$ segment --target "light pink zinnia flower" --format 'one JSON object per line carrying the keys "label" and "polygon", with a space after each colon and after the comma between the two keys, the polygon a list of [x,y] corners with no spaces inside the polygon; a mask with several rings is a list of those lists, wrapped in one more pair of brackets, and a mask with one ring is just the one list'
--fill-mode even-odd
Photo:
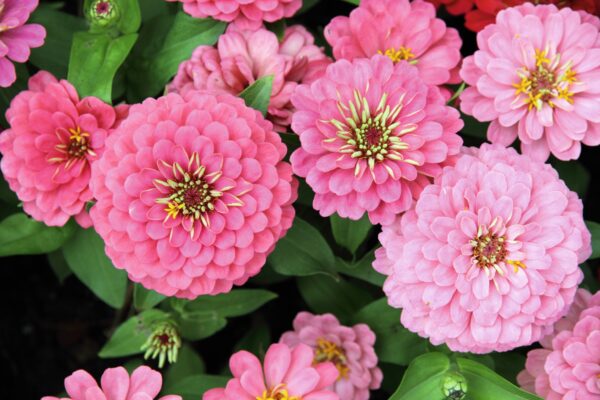
{"label": "light pink zinnia flower", "polygon": [[349,17],[339,16],[333,19],[324,31],[327,41],[331,44],[335,58],[353,60],[357,58],[369,58],[376,54],[384,54],[395,62],[406,60],[417,67],[422,78],[427,84],[438,85],[461,82],[458,76],[458,65],[461,59],[460,49],[462,42],[456,29],[446,27],[445,22],[435,17],[435,7],[430,3],[418,0],[411,2],[407,0],[362,0],[359,7],[352,11]]}
{"label": "light pink zinnia flower", "polygon": [[392,223],[395,215],[408,209],[431,179],[441,172],[443,163],[451,156],[459,152],[462,140],[456,133],[463,125],[456,110],[446,106],[438,88],[427,85],[420,79],[416,68],[404,62],[395,64],[386,57],[378,55],[371,59],[341,60],[328,67],[324,76],[311,84],[299,86],[291,100],[298,111],[293,116],[292,128],[300,137],[301,147],[292,154],[291,161],[296,174],[303,177],[316,193],[313,205],[325,217],[337,212],[341,216],[359,220],[366,211],[372,223]]}
{"label": "light pink zinnia flower", "polygon": [[63,226],[72,215],[84,226],[90,226],[91,222],[85,208],[87,202],[93,198],[89,185],[92,164],[103,153],[105,140],[116,120],[114,109],[97,98],[91,97],[80,99],[74,87],[65,80],[59,81],[48,72],[41,71],[29,79],[29,90],[23,91],[14,98],[5,115],[11,128],[0,134],[0,151],[3,155],[0,166],[9,185],[23,203],[24,210],[35,219],[52,226]]}
{"label": "light pink zinnia flower", "polygon": [[327,362],[318,364],[313,366],[314,352],[309,346],[301,344],[292,349],[284,344],[272,344],[267,351],[264,362],[264,367],[256,356],[246,351],[237,352],[231,358],[229,363],[231,371],[234,377],[229,381],[226,387],[209,390],[203,395],[203,400],[269,400],[273,399],[284,400],[340,400],[337,394],[327,389],[338,377],[338,372],[333,363]]}
{"label": "light pink zinnia flower", "polygon": [[480,149],[468,148],[453,167],[446,167],[441,175],[423,191],[414,209],[399,217],[394,224],[384,228],[379,237],[383,247],[377,250],[374,268],[388,276],[384,286],[390,306],[402,308],[401,323],[412,331],[429,338],[434,345],[445,343],[453,350],[479,353],[508,350],[533,343],[552,331],[552,325],[565,314],[583,277],[578,265],[591,255],[591,241],[582,216],[582,202],[568,188],[549,165],[537,163],[510,148],[484,144]]}
{"label": "light pink zinnia flower", "polygon": [[204,294],[215,294],[230,291],[233,285],[240,285],[259,272],[279,238],[283,236],[292,223],[294,212],[292,205],[297,193],[290,165],[282,161],[286,153],[286,147],[269,122],[264,120],[258,111],[248,108],[241,99],[228,95],[192,92],[184,96],[172,94],[131,106],[128,116],[109,138],[104,156],[93,166],[92,185],[97,202],[90,211],[95,227],[106,243],[106,252],[117,268],[126,269],[131,279],[164,295],[191,298]]}
{"label": "light pink zinnia flower", "polygon": [[496,18],[496,23],[489,25],[477,35],[479,49],[474,55],[466,58],[460,73],[463,78],[470,86],[461,94],[461,110],[481,121],[491,121],[488,131],[488,140],[508,146],[518,137],[521,142],[521,150],[536,160],[545,161],[551,153],[561,160],[578,159],[582,143],[593,146],[600,144],[600,58],[600,34],[597,21],[584,22],[579,12],[566,8],[559,10],[553,5],[537,5],[527,4],[501,11]]}
{"label": "light pink zinnia flower", "polygon": [[370,389],[376,390],[380,387],[383,376],[381,370],[377,367],[378,359],[374,350],[375,334],[366,324],[358,324],[352,327],[342,326],[333,314],[316,315],[306,312],[300,312],[293,321],[294,330],[283,333],[280,342],[292,347],[302,343],[312,347],[315,351],[314,363],[333,362],[339,371],[339,377],[332,387],[342,400],[368,400],[370,396]]}
{"label": "light pink zinnia flower", "polygon": [[171,92],[186,93],[191,90],[207,90],[237,95],[260,78],[271,75],[274,79],[271,98],[267,116],[275,125],[276,130],[284,132],[291,122],[293,110],[290,100],[291,96],[298,83],[310,83],[323,73],[330,61],[324,54],[322,49],[314,45],[314,37],[302,26],[293,26],[287,29],[281,44],[274,33],[262,28],[256,31],[230,30],[220,37],[216,48],[209,46],[200,46],[194,52],[191,59],[182,63],[176,76],[167,89]]}
{"label": "light pink zinnia flower", "polygon": [[593,296],[584,289],[579,289],[577,297],[579,304],[569,311],[568,317],[561,321],[562,325],[555,334],[548,338],[543,348],[530,351],[527,356],[526,369],[519,374],[518,379],[520,385],[527,390],[540,396],[547,400],[587,399],[591,400],[600,398],[600,292]]}
{"label": "light pink zinnia flower", "polygon": [[[100,386],[90,374],[83,370],[78,370],[65,379],[65,388],[69,397],[65,398],[60,398],[49,396],[45,396],[40,400],[151,400],[155,399],[158,395],[162,386],[162,377],[160,373],[146,366],[141,366],[134,370],[130,377],[125,368],[121,367],[106,369],[102,376]],[[158,400],[181,400],[182,398],[177,395],[167,395],[159,398]]]}
{"label": "light pink zinnia flower", "polygon": [[12,61],[20,63],[24,63],[29,59],[30,53],[30,49],[39,47],[43,45],[46,34],[44,27],[38,24],[25,24],[31,13],[38,7],[38,0],[0,0],[0,87],[9,87],[16,81],[16,72]]}
{"label": "light pink zinnia flower", "polygon": [[172,2],[178,1],[182,3],[184,11],[190,15],[197,18],[204,18],[211,17],[217,20],[234,23],[238,26],[247,29],[256,29],[262,26],[263,22],[274,22],[284,18],[292,17],[302,6],[302,0],[166,0]]}

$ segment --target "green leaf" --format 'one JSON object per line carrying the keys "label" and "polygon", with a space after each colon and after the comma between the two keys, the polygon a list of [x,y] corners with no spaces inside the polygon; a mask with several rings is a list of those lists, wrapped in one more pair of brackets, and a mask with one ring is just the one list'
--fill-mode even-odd
{"label": "green leaf", "polygon": [[345,1],[352,4],[357,5],[359,5],[360,1],[361,0],[343,0]]}
{"label": "green leaf", "polygon": [[399,365],[407,365],[416,357],[426,352],[428,348],[428,341],[409,331],[400,324],[400,311],[392,308],[388,306],[386,298],[382,298],[362,308],[354,317],[354,323],[366,323],[375,332],[377,339],[375,345],[376,352],[380,361],[387,362]]}
{"label": "green leaf", "polygon": [[127,57],[134,45],[138,37],[136,32],[115,38],[106,33],[97,33],[79,32],[74,35],[72,49],[70,58],[68,79],[77,89],[80,96],[95,96],[110,104],[112,98],[112,92],[113,82],[116,72]]}
{"label": "green leaf", "polygon": [[516,377],[521,371],[525,369],[525,365],[526,357],[522,354],[514,352],[505,352],[501,353],[494,353],[491,355],[494,361],[495,368],[494,369],[498,374],[515,384],[517,383]]}
{"label": "green leaf", "polygon": [[66,279],[72,274],[72,272],[65,260],[63,253],[59,250],[52,252],[47,254],[48,263],[49,263],[59,282],[63,284]]}
{"label": "green leaf", "polygon": [[50,227],[40,222],[33,220],[23,213],[18,213],[9,216],[0,222],[0,257],[16,255],[21,255],[40,254],[52,252],[60,248],[73,234],[77,226],[72,220],[63,227]]}
{"label": "green leaf", "polygon": [[215,312],[207,311],[209,312],[184,312],[175,315],[175,319],[180,329],[181,335],[185,339],[194,341],[203,339],[211,336],[222,329],[227,325],[227,320],[219,315]]}
{"label": "green leaf", "polygon": [[[391,396],[389,400],[446,400],[442,390],[442,381],[444,376],[450,369],[450,359],[445,354],[439,353],[429,353],[420,356],[414,359],[407,370],[397,391]],[[501,397],[488,397],[487,400],[493,399],[506,400]]]}
{"label": "green leaf", "polygon": [[377,286],[382,287],[386,277],[375,270],[372,266],[372,264],[375,259],[375,250],[373,250],[368,253],[360,260],[354,263],[349,263],[339,258],[337,260],[336,267],[337,271],[345,275],[353,277],[370,283]]}
{"label": "green leaf", "polygon": [[189,376],[205,373],[205,365],[203,360],[191,346],[187,344],[184,344],[179,350],[177,362],[169,366],[164,376],[165,386],[169,386],[172,383],[180,381]]}
{"label": "green leaf", "polygon": [[238,95],[245,101],[246,105],[259,111],[265,116],[266,116],[269,103],[272,91],[273,79],[273,75],[268,75],[257,80]]}
{"label": "green leaf", "polygon": [[164,386],[161,393],[164,395],[173,394],[179,395],[185,400],[196,400],[201,399],[203,394],[210,389],[221,387],[225,387],[230,378],[222,376],[210,375],[194,375]]}
{"label": "green leaf", "polygon": [[283,275],[300,276],[308,276],[318,274],[327,274],[336,276],[334,271],[335,265],[335,258],[331,249],[326,241],[317,229],[305,221],[296,216],[292,227],[282,239],[280,239],[273,253],[269,256],[268,260],[272,267],[279,273]]}
{"label": "green leaf", "polygon": [[347,321],[351,319],[357,311],[372,301],[373,297],[369,292],[347,281],[341,279],[337,281],[329,277],[317,276],[298,278],[297,283],[301,295],[312,311],[318,314],[332,313],[343,321]]}
{"label": "green leaf", "polygon": [[360,220],[356,221],[346,218],[340,218],[337,214],[333,214],[329,219],[331,224],[333,235],[336,242],[347,249],[353,254],[355,254],[357,249],[365,240],[368,236],[373,226],[369,220],[366,213]]}
{"label": "green leaf", "polygon": [[134,305],[136,309],[140,310],[151,309],[157,305],[167,297],[154,291],[144,288],[140,283],[136,283],[134,287]]}
{"label": "green leaf", "polygon": [[70,14],[54,10],[48,7],[40,6],[31,16],[30,22],[40,24],[44,26],[47,33],[44,44],[41,48],[32,49],[30,60],[32,64],[39,68],[50,72],[60,79],[67,77],[69,58],[73,36],[75,32],[83,31],[87,29],[87,24],[85,20]]}
{"label": "green leaf", "polygon": [[244,349],[256,355],[263,356],[271,343],[272,343],[269,326],[264,319],[261,317],[255,319],[251,328],[234,347],[233,353]]}
{"label": "green leaf", "polygon": [[110,260],[106,255],[104,249],[105,246],[103,241],[93,229],[82,230],[81,228],[63,248],[63,252],[66,260],[69,266],[74,273],[93,293],[106,303],[114,308],[121,308],[124,304],[127,282],[127,277],[126,272],[115,268]]}
{"label": "green leaf", "polygon": [[136,102],[155,95],[163,91],[165,86],[177,72],[180,63],[191,57],[193,51],[200,45],[213,45],[224,31],[227,24],[210,19],[202,19],[194,18],[180,11],[176,16],[160,15],[148,22],[140,32],[140,39],[132,54],[132,62],[127,72],[129,82],[127,96],[130,102]]}
{"label": "green leaf", "polygon": [[300,15],[308,11],[316,5],[319,1],[320,0],[304,0],[301,8],[297,13],[296,15]]}
{"label": "green leaf", "polygon": [[565,162],[557,160],[553,160],[552,163],[553,167],[557,170],[561,179],[564,180],[568,187],[579,195],[580,199],[584,197],[589,186],[590,180],[590,173],[582,164],[576,161]]}
{"label": "green leaf", "polygon": [[[121,10],[121,17],[119,22],[117,26],[120,32],[127,34],[135,33],[139,30],[141,23],[141,13],[140,6],[137,0],[119,0],[119,6]],[[142,0],[143,3],[149,0]]]}
{"label": "green leaf", "polygon": [[593,252],[589,259],[595,259],[600,257],[600,224],[596,222],[592,221],[586,221],[586,225],[592,236],[592,246]]}
{"label": "green leaf", "polygon": [[277,294],[266,290],[254,289],[236,289],[227,293],[211,296],[201,296],[194,300],[187,303],[184,308],[187,312],[215,312],[221,317],[235,317],[248,314],[256,310],[266,303],[278,297]]}
{"label": "green leaf", "polygon": [[146,341],[148,337],[152,332],[154,322],[167,319],[169,315],[162,311],[153,309],[145,311],[136,316],[130,318],[118,327],[112,335],[108,342],[104,345],[98,354],[99,358],[109,358],[122,357],[142,353],[141,347]]}
{"label": "green leaf", "polygon": [[472,400],[487,400],[491,399],[514,400],[542,400],[538,397],[520,389],[482,364],[476,362],[465,358],[457,358],[456,362],[462,375],[467,379],[468,385],[468,398]]}
{"label": "green leaf", "polygon": [[141,11],[142,21],[147,21],[158,16],[164,16],[169,14],[172,8],[173,4],[168,3],[163,0],[142,0],[140,5]]}

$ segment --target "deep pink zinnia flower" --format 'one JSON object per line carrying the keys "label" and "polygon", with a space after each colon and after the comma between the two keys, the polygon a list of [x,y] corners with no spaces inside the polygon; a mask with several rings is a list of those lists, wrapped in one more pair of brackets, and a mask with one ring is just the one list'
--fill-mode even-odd
{"label": "deep pink zinnia flower", "polygon": [[302,6],[302,0],[166,0],[172,2],[178,1],[182,3],[184,11],[194,17],[199,18],[204,18],[211,17],[217,20],[228,22],[233,22],[237,26],[248,29],[256,29],[262,26],[263,22],[274,22],[284,18],[288,18],[294,15]]}
{"label": "deep pink zinnia flower", "polygon": [[477,35],[479,49],[474,55],[466,58],[460,73],[463,78],[470,86],[461,94],[461,110],[481,121],[492,121],[488,130],[488,140],[508,146],[518,137],[521,142],[522,151],[537,160],[544,161],[552,154],[562,160],[578,159],[581,149],[581,143],[594,146],[600,144],[600,87],[600,33],[597,22],[584,22],[580,13],[567,8],[559,10],[553,5],[534,6],[530,3],[502,11],[498,14],[495,24],[489,25]]}
{"label": "deep pink zinnia flower", "polygon": [[552,331],[552,325],[565,314],[583,277],[578,265],[591,255],[591,239],[582,217],[582,204],[575,193],[569,190],[552,167],[534,161],[510,148],[484,144],[481,149],[469,148],[457,161],[454,167],[446,167],[435,183],[425,188],[414,208],[383,229],[379,239],[383,247],[377,250],[374,268],[388,276],[384,287],[390,306],[402,308],[401,320],[404,326],[437,344],[445,343],[453,350],[479,353],[508,350],[533,343]]}
{"label": "deep pink zinnia flower", "polygon": [[296,174],[303,177],[316,193],[313,205],[325,217],[336,212],[343,217],[359,220],[366,211],[373,223],[391,223],[395,215],[408,209],[424,187],[442,170],[442,164],[459,151],[463,140],[455,133],[463,126],[456,110],[445,105],[445,101],[436,87],[426,85],[419,77],[417,69],[404,62],[395,64],[386,57],[378,55],[371,59],[341,60],[328,67],[324,76],[311,84],[299,86],[291,100],[298,111],[293,116],[292,128],[300,137],[301,147],[292,154],[291,161]]}
{"label": "deep pink zinnia flower", "polygon": [[229,364],[233,377],[224,388],[213,389],[206,392],[202,400],[239,400],[243,399],[262,400],[276,399],[281,400],[340,400],[337,394],[327,389],[338,377],[338,372],[333,363],[329,362],[313,365],[314,351],[308,346],[301,344],[292,349],[284,344],[272,344],[267,351],[263,366],[257,357],[246,351],[237,352],[231,358]]}
{"label": "deep pink zinnia flower", "polygon": [[29,59],[30,53],[30,49],[39,47],[43,45],[46,34],[44,27],[38,24],[26,24],[31,14],[38,6],[38,0],[0,0],[0,87],[9,87],[16,81],[16,72],[12,62],[24,63]]}
{"label": "deep pink zinnia flower", "polygon": [[[162,377],[160,373],[146,366],[140,366],[129,375],[126,369],[122,367],[110,368],[104,371],[101,378],[101,385],[99,386],[95,379],[87,372],[83,370],[78,370],[65,379],[65,388],[69,397],[65,398],[59,398],[51,396],[45,396],[40,400],[151,400],[156,399],[162,386]],[[182,400],[181,396],[175,395],[167,395],[159,398],[158,400]]]}
{"label": "deep pink zinnia flower", "polygon": [[374,390],[380,387],[383,376],[381,370],[377,367],[378,359],[374,350],[375,334],[366,324],[358,324],[352,327],[342,326],[333,314],[316,315],[306,312],[300,312],[293,321],[294,330],[283,333],[280,342],[292,347],[302,343],[313,348],[315,352],[314,363],[333,362],[339,371],[339,377],[332,387],[342,400],[368,400],[370,396],[370,389]]}
{"label": "deep pink zinnia flower", "polygon": [[41,71],[29,79],[29,89],[15,96],[6,114],[10,129],[0,134],[0,151],[3,155],[0,166],[9,185],[23,203],[24,210],[35,219],[52,226],[63,226],[73,215],[83,227],[91,224],[85,206],[93,197],[89,185],[92,164],[102,154],[106,137],[111,131],[116,120],[115,109],[92,96],[80,99],[74,87],[65,80],[59,81],[48,72]]}
{"label": "deep pink zinnia flower", "polygon": [[289,164],[281,162],[287,151],[279,136],[257,111],[246,107],[243,100],[230,95],[190,92],[184,96],[172,94],[131,106],[127,117],[109,138],[106,153],[93,167],[92,186],[97,201],[91,212],[95,228],[105,241],[107,253],[117,268],[126,269],[131,279],[165,295],[192,298],[204,294],[214,294],[230,291],[233,285],[240,285],[259,272],[278,239],[283,236],[292,223],[295,211],[291,205],[296,196],[296,184]]}
{"label": "deep pink zinnia flower", "polygon": [[531,350],[527,356],[526,369],[519,374],[518,379],[520,386],[548,400],[588,399],[590,400],[600,398],[600,292],[593,295],[581,288],[577,295],[578,305],[570,310],[566,319],[559,321],[563,324],[558,328],[556,333],[547,338],[542,349]]}
{"label": "deep pink zinnia flower", "polygon": [[461,82],[457,71],[461,58],[460,49],[462,42],[456,29],[446,27],[444,21],[435,17],[435,7],[430,3],[418,0],[411,2],[407,0],[362,0],[359,7],[352,11],[349,17],[341,16],[334,18],[324,31],[327,41],[331,44],[335,58],[353,60],[357,58],[369,58],[376,54],[384,54],[395,62],[406,60],[417,67],[422,78],[427,84],[438,85]]}
{"label": "deep pink zinnia flower", "polygon": [[194,52],[191,59],[181,64],[177,75],[168,87],[168,91],[182,94],[192,90],[207,90],[237,95],[260,78],[271,75],[274,79],[271,98],[267,116],[275,125],[276,130],[284,132],[291,122],[293,110],[290,100],[292,94],[298,83],[310,83],[323,73],[330,61],[325,55],[322,49],[314,45],[314,37],[302,26],[293,26],[286,29],[281,44],[274,33],[262,28],[256,31],[244,31],[232,29],[220,37],[217,48],[210,46],[200,46]]}

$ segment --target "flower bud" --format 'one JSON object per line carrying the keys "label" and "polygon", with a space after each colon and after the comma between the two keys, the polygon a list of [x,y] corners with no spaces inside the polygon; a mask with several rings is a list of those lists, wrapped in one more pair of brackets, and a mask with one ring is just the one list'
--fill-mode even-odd
{"label": "flower bud", "polygon": [[467,382],[464,376],[458,373],[454,372],[447,372],[442,379],[442,391],[445,397],[445,400],[463,400],[466,398],[467,390]]}
{"label": "flower bud", "polygon": [[93,0],[89,1],[86,1],[86,16],[93,26],[106,27],[116,24],[120,17],[120,12],[118,4],[115,0]]}
{"label": "flower bud", "polygon": [[181,346],[181,339],[177,327],[173,322],[167,321],[161,321],[154,325],[152,332],[144,344],[142,345],[141,350],[145,350],[144,359],[156,359],[158,356],[158,363],[159,369],[163,367],[166,359],[171,364],[176,362],[179,349]]}

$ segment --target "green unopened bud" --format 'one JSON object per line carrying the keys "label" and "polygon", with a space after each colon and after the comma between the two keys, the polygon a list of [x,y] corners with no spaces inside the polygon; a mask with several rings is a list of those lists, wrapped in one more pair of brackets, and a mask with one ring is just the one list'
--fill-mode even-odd
{"label": "green unopened bud", "polygon": [[445,400],[462,400],[466,398],[467,390],[467,382],[465,378],[460,374],[455,372],[449,372],[445,374],[442,380],[442,391],[445,397]]}
{"label": "green unopened bud", "polygon": [[106,27],[117,23],[120,17],[120,11],[117,2],[113,0],[92,0],[86,2],[86,15],[92,24],[102,27]]}
{"label": "green unopened bud", "polygon": [[158,363],[159,369],[163,367],[167,360],[171,365],[177,361],[178,352],[181,345],[181,339],[176,325],[169,321],[162,321],[153,326],[153,331],[141,348],[142,351],[145,351],[144,359],[154,359],[158,358]]}

